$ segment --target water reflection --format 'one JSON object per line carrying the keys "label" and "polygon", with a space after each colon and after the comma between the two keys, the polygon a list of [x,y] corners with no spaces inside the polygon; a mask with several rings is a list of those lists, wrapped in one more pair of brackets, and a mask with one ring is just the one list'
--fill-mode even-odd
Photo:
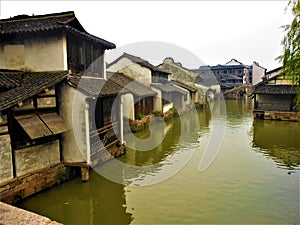
{"label": "water reflection", "polygon": [[226,103],[226,112],[227,119],[226,117],[227,122],[227,126],[234,127],[240,126],[240,125],[245,123],[245,118],[248,118],[252,113],[251,106],[251,102],[247,100],[247,98],[243,99],[245,100],[227,100]]}
{"label": "water reflection", "polygon": [[56,221],[63,222],[65,225],[70,224],[74,225],[77,224],[130,224],[132,220],[132,214],[127,212],[124,186],[116,183],[111,182],[94,172],[90,173],[92,182],[82,183],[79,178],[71,181],[59,187],[52,189],[45,194],[38,195],[27,200],[21,204],[21,207],[31,211],[37,212],[41,214],[56,220]]}
{"label": "water reflection", "polygon": [[300,162],[300,143],[299,139],[300,135],[300,124],[296,122],[277,121],[257,120],[253,120],[253,144],[254,150],[261,152],[268,157],[274,160],[278,166],[285,168],[292,169],[299,168]]}
{"label": "water reflection", "polygon": [[[180,123],[182,118],[189,118],[188,114],[180,118],[173,118],[162,131],[165,135],[164,142],[154,150],[148,151],[141,151],[128,150],[126,155],[121,158],[125,163],[137,166],[140,170],[133,170],[129,167],[119,171],[109,163],[101,165],[117,174],[120,178],[130,182],[142,182],[168,170],[176,161],[188,156],[190,152],[194,151],[193,157],[179,173],[166,181],[144,187],[130,186],[125,187],[100,176],[92,171],[90,182],[82,183],[79,178],[25,201],[21,207],[37,212],[65,224],[196,224],[299,224],[299,176],[300,170],[286,171],[286,168],[290,169],[299,168],[299,150],[300,124],[280,121],[253,121],[251,104],[243,101],[230,100],[226,102],[227,116],[217,117],[208,108],[199,112],[199,118],[200,129],[188,138],[194,128],[184,121]],[[218,128],[218,119],[226,120],[226,131],[221,150],[216,160],[208,170],[201,174],[197,169],[212,131]],[[179,143],[179,135],[184,128],[188,142]],[[147,138],[147,132],[136,134]],[[154,130],[158,130],[162,124],[158,124]],[[156,167],[147,167],[156,162]],[[275,166],[274,160],[279,167]]]}
{"label": "water reflection", "polygon": [[[127,185],[147,185],[162,181],[169,178],[176,173],[188,162],[196,148],[199,147],[199,142],[200,130],[198,114],[194,112],[190,112],[180,116],[181,117],[176,117],[166,123],[162,122],[152,124],[152,128],[135,134],[135,137],[131,139],[132,135],[125,136],[125,141],[135,148],[127,148],[126,154],[118,160],[127,163],[123,170],[123,177]],[[140,150],[139,143],[135,143],[135,138],[146,138],[150,136],[149,132],[153,131],[152,138],[155,139],[160,139],[163,134],[164,138],[159,146],[149,151]],[[203,127],[207,130],[207,123]],[[132,165],[136,167],[126,166],[128,165]]]}

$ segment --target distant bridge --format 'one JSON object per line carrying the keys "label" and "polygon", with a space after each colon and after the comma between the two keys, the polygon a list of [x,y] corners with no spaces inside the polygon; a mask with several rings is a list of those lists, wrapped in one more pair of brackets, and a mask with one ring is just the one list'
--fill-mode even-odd
{"label": "distant bridge", "polygon": [[238,98],[241,92],[242,91],[246,91],[247,88],[247,92],[250,92],[251,94],[253,86],[249,84],[242,84],[242,85],[235,87],[229,90],[226,90],[223,94],[224,98],[230,98],[234,99]]}

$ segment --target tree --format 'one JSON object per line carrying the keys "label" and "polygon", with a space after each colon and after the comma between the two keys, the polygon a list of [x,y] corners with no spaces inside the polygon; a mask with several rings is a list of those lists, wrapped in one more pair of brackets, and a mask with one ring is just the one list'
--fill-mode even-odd
{"label": "tree", "polygon": [[287,8],[291,7],[292,13],[294,17],[290,25],[283,26],[285,33],[284,37],[282,41],[283,49],[283,54],[278,57],[282,65],[282,73],[287,77],[289,77],[297,88],[297,94],[296,103],[298,110],[300,107],[300,46],[300,0],[289,0]]}

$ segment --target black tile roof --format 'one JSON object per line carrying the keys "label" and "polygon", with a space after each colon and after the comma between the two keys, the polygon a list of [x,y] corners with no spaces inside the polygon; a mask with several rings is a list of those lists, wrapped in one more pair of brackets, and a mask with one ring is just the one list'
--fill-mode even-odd
{"label": "black tile roof", "polygon": [[220,65],[212,66],[209,68],[212,70],[219,70],[234,69],[243,69],[249,67],[243,64],[241,65],[222,65],[218,64]]}
{"label": "black tile roof", "polygon": [[[18,84],[14,87],[12,86],[10,90],[0,92],[0,110],[6,109],[37,94],[46,89],[49,88],[65,79],[68,73],[67,71],[49,71],[47,72],[12,72],[8,75],[14,77],[13,79],[18,80]],[[0,72],[0,77],[6,76],[7,72]]]}
{"label": "black tile roof", "polygon": [[151,70],[152,71],[160,72],[161,73],[170,74],[170,73],[160,69],[157,67],[153,65],[147,61],[141,58],[127,53],[123,53],[123,55],[122,55],[111,63],[108,65],[110,66],[112,65],[119,60],[124,57],[128,58],[129,59],[133,62],[138,64]]}
{"label": "black tile roof", "polygon": [[120,73],[107,72],[108,79],[84,76],[69,76],[68,79],[69,83],[80,91],[89,96],[98,97],[111,96],[127,93],[131,93],[135,95],[140,97],[149,96],[155,96],[156,92],[153,91],[148,87]]}
{"label": "black tile roof", "polygon": [[10,71],[0,70],[0,90],[13,88],[19,86],[20,82],[16,75],[17,73],[20,74],[23,72],[19,71]]}
{"label": "black tile roof", "polygon": [[89,96],[94,97],[113,96],[119,94],[121,90],[122,91],[123,87],[114,82],[101,78],[93,77],[89,77],[84,75],[82,76],[69,76],[68,79],[69,83],[80,91]]}
{"label": "black tile roof", "polygon": [[278,67],[269,71],[266,72],[266,76],[267,75],[271,74],[275,72],[280,72],[278,71],[282,70],[282,66]]}
{"label": "black tile roof", "polygon": [[62,32],[62,31],[85,38],[103,45],[108,49],[112,49],[116,47],[114,44],[105,40],[92,35],[87,32],[82,26],[76,17],[73,11],[65,12],[51,14],[41,15],[35,16],[21,15],[13,17],[8,19],[4,19],[0,20],[0,38],[4,40],[5,38],[8,39],[16,35],[36,33],[47,32],[52,32],[57,31]]}
{"label": "black tile roof", "polygon": [[155,96],[157,93],[153,91],[148,87],[121,73],[119,73],[107,72],[107,74],[108,80],[109,80],[123,87],[130,92],[135,95],[140,97],[151,96]]}
{"label": "black tile roof", "polygon": [[206,86],[219,85],[219,83],[214,74],[211,72],[203,74],[199,72],[199,73],[196,79],[196,82],[199,84]]}
{"label": "black tile roof", "polygon": [[295,86],[289,85],[269,85],[266,84],[262,85],[254,86],[253,94],[297,94],[297,91]]}
{"label": "black tile roof", "polygon": [[164,92],[170,93],[173,92],[179,93],[183,95],[187,94],[187,91],[185,91],[179,88],[174,86],[171,84],[164,84],[158,83],[154,83],[150,85]]}
{"label": "black tile roof", "polygon": [[188,85],[178,81],[172,80],[171,83],[179,86],[188,90],[192,92],[196,92],[197,90],[197,89]]}

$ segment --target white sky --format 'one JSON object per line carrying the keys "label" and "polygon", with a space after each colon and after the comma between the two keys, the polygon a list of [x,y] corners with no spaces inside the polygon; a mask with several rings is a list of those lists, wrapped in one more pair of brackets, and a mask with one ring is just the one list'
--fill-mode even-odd
{"label": "white sky", "polygon": [[[68,11],[73,11],[83,26],[89,33],[114,43],[119,47],[137,42],[150,41],[155,41],[171,43],[186,49],[199,57],[204,63],[209,65],[224,64],[233,57],[245,64],[250,65],[255,60],[262,66],[270,70],[280,65],[275,59],[282,51],[281,41],[284,34],[281,26],[290,23],[292,17],[289,12],[285,14],[286,1],[169,1],[82,1],[18,1],[0,0],[1,19],[21,14],[36,15]],[[171,56],[177,61],[181,61],[187,68],[199,68],[198,64],[173,55],[167,51],[163,53],[164,57]]]}

